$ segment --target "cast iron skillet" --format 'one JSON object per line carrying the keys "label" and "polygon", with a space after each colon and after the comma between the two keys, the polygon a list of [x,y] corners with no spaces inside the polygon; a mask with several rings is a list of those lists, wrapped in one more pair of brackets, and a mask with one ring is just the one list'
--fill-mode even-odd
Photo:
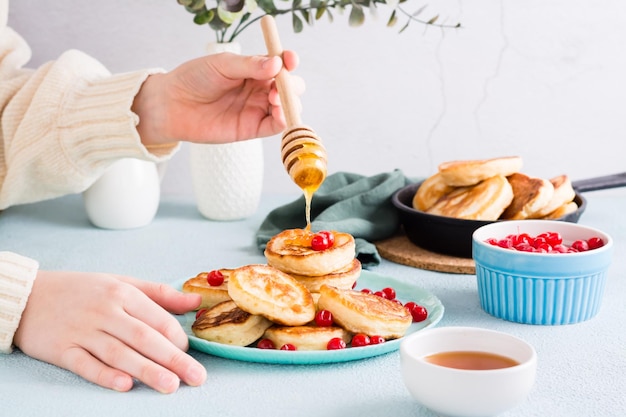
{"label": "cast iron skillet", "polygon": [[[472,234],[479,227],[494,221],[466,220],[429,214],[412,208],[412,200],[421,182],[404,187],[392,195],[392,203],[398,210],[401,223],[407,236],[412,243],[424,249],[434,252],[459,257],[472,258]],[[588,202],[580,193],[582,192],[600,190],[626,186],[626,172],[616,174],[575,181],[572,184],[576,192],[574,201],[579,205],[577,210],[559,219],[565,221],[576,223],[585,210]]]}

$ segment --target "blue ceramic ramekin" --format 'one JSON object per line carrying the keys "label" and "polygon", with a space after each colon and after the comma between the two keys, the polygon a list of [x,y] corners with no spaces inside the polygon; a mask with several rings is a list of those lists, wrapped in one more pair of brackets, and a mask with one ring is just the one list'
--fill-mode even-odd
{"label": "blue ceramic ramekin", "polygon": [[[558,325],[578,323],[594,317],[600,308],[613,250],[613,240],[607,233],[575,223],[545,220],[516,220],[492,223],[476,230],[472,237],[473,258],[475,262],[479,298],[481,306],[487,313],[499,318],[517,323],[544,325]],[[570,246],[575,240],[599,237],[605,242],[603,247],[579,253],[533,253],[501,248],[485,241],[490,238],[502,239],[511,234],[516,235],[523,233],[535,236],[545,232],[558,232],[563,238],[563,243]]]}

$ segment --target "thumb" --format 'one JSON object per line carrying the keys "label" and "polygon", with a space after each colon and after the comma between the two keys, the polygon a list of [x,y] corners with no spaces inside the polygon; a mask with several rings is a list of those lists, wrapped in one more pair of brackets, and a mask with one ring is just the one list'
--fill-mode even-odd
{"label": "thumb", "polygon": [[213,67],[226,78],[235,79],[244,79],[269,80],[275,77],[279,72],[283,66],[281,58],[276,56],[272,57],[262,56],[246,56],[227,53],[211,55],[205,59],[210,59]]}

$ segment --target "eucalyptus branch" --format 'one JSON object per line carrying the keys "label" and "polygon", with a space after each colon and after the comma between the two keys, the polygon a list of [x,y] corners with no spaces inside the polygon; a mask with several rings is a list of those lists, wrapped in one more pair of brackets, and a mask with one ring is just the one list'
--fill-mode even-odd
{"label": "eucalyptus branch", "polygon": [[[425,11],[426,5],[412,13],[407,12],[401,5],[409,0],[307,0],[291,0],[291,7],[283,9],[276,8],[273,0],[176,0],[179,4],[183,5],[189,12],[194,14],[194,22],[201,25],[206,24],[215,31],[217,42],[233,42],[243,31],[266,15],[278,16],[288,14],[292,15],[292,26],[295,33],[302,32],[305,23],[311,25],[326,14],[332,22],[331,9],[342,11],[350,8],[349,18],[349,25],[353,27],[360,26],[365,22],[364,8],[376,9],[376,4],[388,5],[393,2],[391,14],[387,22],[388,27],[394,26],[397,22],[397,11],[405,16],[408,20],[400,30],[402,32],[413,22],[429,26],[436,26],[442,28],[457,28],[461,27],[460,23],[452,24],[439,23],[439,14],[427,19],[418,17]],[[207,8],[207,1],[216,2],[213,8]],[[259,14],[255,14],[257,10],[261,10]]]}
{"label": "eucalyptus branch", "polygon": [[[439,23],[435,24],[435,22],[439,20],[439,15],[436,15],[428,20],[424,20],[417,18],[417,15],[420,14],[423,9],[423,7],[416,12],[410,13],[404,10],[405,9],[398,4],[397,9],[411,20],[425,25],[436,26],[441,28],[452,29],[461,28],[461,23],[459,22],[452,24]],[[403,27],[402,32],[408,25],[408,21],[407,24]]]}

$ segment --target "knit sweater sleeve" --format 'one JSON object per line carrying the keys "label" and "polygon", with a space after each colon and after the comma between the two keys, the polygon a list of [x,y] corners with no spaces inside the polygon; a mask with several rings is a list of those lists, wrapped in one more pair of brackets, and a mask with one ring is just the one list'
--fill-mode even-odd
{"label": "knit sweater sleeve", "polygon": [[13,338],[18,326],[38,270],[38,263],[31,259],[9,252],[0,252],[0,353],[10,353],[12,349]]}
{"label": "knit sweater sleeve", "polygon": [[0,170],[0,210],[13,205],[33,202],[84,191],[96,180],[113,161],[122,158],[136,158],[158,162],[169,158],[179,146],[151,149],[144,147],[137,132],[138,116],[131,111],[133,100],[146,78],[161,69],[144,70],[112,75],[96,60],[79,51],[71,50],[63,54],[59,58],[36,69],[27,69],[23,67],[30,56],[30,51],[22,38],[8,27],[0,27]]}

